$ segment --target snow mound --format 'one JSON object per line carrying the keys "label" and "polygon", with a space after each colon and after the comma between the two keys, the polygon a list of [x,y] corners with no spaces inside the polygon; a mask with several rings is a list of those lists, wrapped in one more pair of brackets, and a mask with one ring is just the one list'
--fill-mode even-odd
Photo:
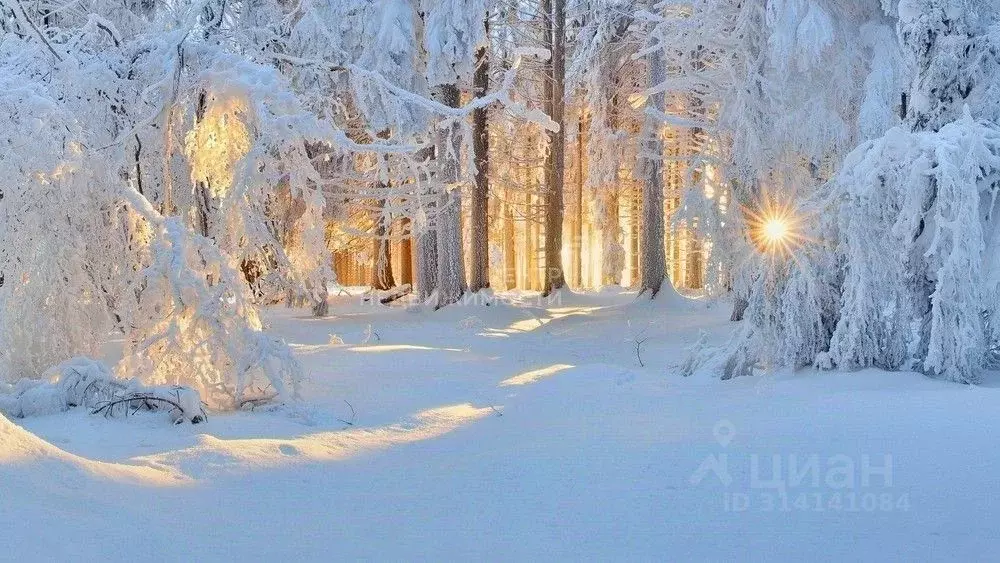
{"label": "snow mound", "polygon": [[9,421],[6,417],[0,414],[0,459],[3,463],[28,461],[46,458],[63,459],[71,456]]}
{"label": "snow mound", "polygon": [[662,285],[660,290],[652,300],[655,303],[659,304],[669,310],[688,311],[694,310],[703,306],[704,302],[703,300],[687,297],[679,293],[667,279]]}
{"label": "snow mound", "polygon": [[0,479],[7,491],[20,490],[43,490],[60,487],[70,482],[82,486],[90,480],[96,482],[111,481],[161,486],[182,484],[190,481],[184,476],[154,468],[101,462],[90,460],[68,453],[45,441],[0,415]]}

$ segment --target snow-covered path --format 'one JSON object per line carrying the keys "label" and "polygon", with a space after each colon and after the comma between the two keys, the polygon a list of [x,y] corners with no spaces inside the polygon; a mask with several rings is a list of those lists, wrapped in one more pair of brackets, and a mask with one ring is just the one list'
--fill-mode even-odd
{"label": "snow-covered path", "polygon": [[[703,328],[718,342],[730,331],[728,311],[674,299],[634,302],[632,294],[564,295],[561,302],[457,306],[437,313],[375,307],[356,299],[335,299],[330,319],[306,319],[284,310],[271,311],[271,324],[292,343],[311,373],[303,405],[278,411],[213,416],[206,425],[172,427],[156,415],[110,421],[81,412],[18,421],[34,435],[0,419],[0,528],[7,543],[2,558],[101,560],[369,560],[570,559],[615,560],[987,559],[1000,541],[992,530],[1000,511],[993,498],[1000,456],[990,437],[1000,424],[1000,390],[990,386],[971,388],[937,382],[913,374],[804,372],[725,382],[679,377],[671,371]],[[633,341],[643,340],[640,367]]]}

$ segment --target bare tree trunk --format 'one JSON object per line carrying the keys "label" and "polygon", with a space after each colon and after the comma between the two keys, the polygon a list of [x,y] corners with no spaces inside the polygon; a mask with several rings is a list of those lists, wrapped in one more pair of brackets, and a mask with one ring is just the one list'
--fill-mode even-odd
{"label": "bare tree trunk", "polygon": [[[664,213],[663,158],[664,145],[660,132],[662,125],[656,117],[646,116],[644,123],[644,137],[642,141],[643,174],[644,178],[642,202],[641,261],[641,279],[639,285],[640,292],[649,291],[654,298],[659,291],[666,275],[664,238],[665,234]],[[665,80],[665,71],[661,52],[657,51],[651,52],[648,58],[650,71],[650,85],[654,86]],[[665,97],[662,92],[650,96],[646,104],[662,113],[665,109]]]}
{"label": "bare tree trunk", "polygon": [[[516,201],[516,206],[511,207],[511,219],[514,233],[520,235],[516,242],[518,248],[515,265],[516,269],[514,283],[510,288],[533,289],[533,266],[537,251],[532,245],[534,240],[533,235],[535,223],[534,218],[534,171],[526,162],[527,148],[536,146],[533,134],[529,131],[524,147],[519,152],[515,147],[515,154],[520,156],[515,164],[518,189],[508,195],[511,201]],[[515,210],[520,210],[520,217],[515,216]]]}
{"label": "bare tree trunk", "polygon": [[[471,235],[470,255],[471,265],[469,291],[474,292],[490,287],[489,272],[489,245],[488,212],[489,184],[489,136],[486,107],[473,111],[473,147],[476,170],[475,183],[472,188],[471,215],[470,225]],[[474,93],[481,97],[487,93],[489,85],[489,49],[484,46],[477,52],[477,66],[473,80]],[[489,25],[487,21],[486,28],[488,37]]]}
{"label": "bare tree trunk", "polygon": [[[504,248],[504,273],[505,289],[514,289],[517,285],[516,239],[516,227],[514,222],[513,209],[512,205],[510,201],[506,201],[503,206]],[[507,198],[511,197],[509,193]]]}
{"label": "bare tree trunk", "polygon": [[620,194],[615,188],[608,190],[604,197],[604,215],[601,235],[602,253],[602,276],[604,285],[620,285],[622,272],[624,265],[624,251],[621,240],[622,236],[619,214],[619,206]]}
{"label": "bare tree trunk", "polygon": [[565,45],[566,41],[565,32],[566,17],[565,12],[565,0],[543,0],[543,8],[546,18],[545,41],[551,52],[550,60],[546,65],[547,79],[544,84],[544,94],[548,113],[559,128],[559,132],[549,132],[549,148],[545,164],[546,181],[545,200],[545,265],[543,295],[547,295],[565,286],[565,281],[561,254],[564,206],[565,162]]}
{"label": "bare tree trunk", "polygon": [[539,241],[540,237],[539,229],[540,225],[534,216],[538,206],[538,196],[535,192],[530,192],[526,195],[528,203],[527,208],[530,214],[529,219],[526,223],[526,233],[524,249],[524,255],[526,267],[526,289],[536,290],[540,288],[539,271],[539,252],[540,246]]}
{"label": "bare tree trunk", "polygon": [[582,111],[578,123],[575,188],[576,204],[576,215],[573,234],[573,257],[574,279],[578,287],[584,286],[582,270],[583,225],[584,221],[584,198],[583,194],[584,178],[585,138],[586,129],[585,118]]}
{"label": "bare tree trunk", "polygon": [[[204,237],[208,238],[210,229],[210,190],[207,182],[197,181],[194,186],[195,212],[195,219],[197,223],[198,232]],[[205,112],[207,109],[207,93],[204,91],[200,91],[195,114],[195,123],[197,124],[203,121]]]}
{"label": "bare tree trunk", "polygon": [[437,287],[438,258],[437,237],[436,231],[425,226],[416,236],[416,264],[414,280],[416,284],[418,297],[422,300],[427,299]]}
{"label": "bare tree trunk", "polygon": [[[459,158],[460,150],[458,134],[458,126],[454,124],[446,130],[439,132],[435,148],[436,167],[438,174],[435,182],[439,191],[437,215],[437,287],[439,291],[438,308],[454,303],[461,299],[467,288],[466,284],[461,231],[461,190],[454,186],[459,176]],[[450,107],[458,107],[460,102],[460,93],[456,84],[440,85],[435,90],[435,98],[440,102]]]}
{"label": "bare tree trunk", "polygon": [[633,184],[627,192],[629,197],[628,203],[629,207],[629,228],[628,239],[629,247],[628,258],[629,280],[630,287],[636,288],[639,286],[640,268],[640,235],[641,191],[638,186]]}
{"label": "bare tree trunk", "polygon": [[[699,289],[704,286],[703,272],[704,268],[702,252],[703,244],[698,237],[698,226],[697,219],[693,219],[689,225],[689,241],[687,267],[688,276],[686,282],[687,287]],[[703,92],[695,88],[690,95],[691,112],[695,119],[703,120],[707,111]],[[701,155],[708,149],[708,135],[706,131],[698,126],[691,129],[692,148]],[[705,66],[700,46],[695,52],[692,64],[695,72],[702,72]],[[692,172],[692,178],[695,186],[700,186],[705,173],[704,168],[695,168]]]}
{"label": "bare tree trunk", "polygon": [[[623,234],[620,223],[620,200],[622,191],[616,176],[610,185],[603,182],[598,193],[595,219],[600,228],[599,248],[600,252],[599,268],[600,276],[596,275],[598,268],[594,268],[594,278],[602,285],[620,285],[625,264],[624,259]],[[602,88],[609,97],[607,108],[604,118],[604,125],[609,134],[620,134],[622,123],[622,103],[620,92],[623,78],[618,67],[611,59],[605,58],[601,64]],[[621,30],[611,38],[612,44],[619,42],[625,30]]]}
{"label": "bare tree trunk", "polygon": [[[386,290],[395,287],[395,284],[391,261],[391,246],[389,240],[386,239],[384,233],[380,233],[374,242],[376,257],[374,266],[372,270],[372,288],[380,290]],[[379,231],[385,231],[380,226]]]}
{"label": "bare tree trunk", "polygon": [[411,224],[409,218],[403,218],[401,223],[402,237],[399,250],[400,256],[400,284],[413,284],[413,275],[412,234],[408,232]]}
{"label": "bare tree trunk", "polygon": [[[411,231],[411,236],[415,244],[415,250],[414,254],[415,266],[414,271],[415,293],[420,301],[426,301],[438,287],[438,265],[439,259],[437,230],[440,226],[438,222],[437,211],[438,201],[435,184],[438,180],[433,177],[435,166],[431,166],[431,171],[423,183],[423,192],[424,200],[421,204],[423,208],[425,220],[410,227],[416,227],[416,232]],[[417,160],[424,160],[436,158],[436,147],[428,147],[417,156]],[[418,41],[423,42],[424,26],[424,15],[421,11],[416,21],[419,25],[417,32]],[[420,61],[422,67],[426,63],[421,56]]]}
{"label": "bare tree trunk", "polygon": [[745,312],[749,304],[748,300],[742,297],[736,297],[734,300],[734,307],[731,316],[730,321],[735,322],[743,320]]}
{"label": "bare tree trunk", "polygon": [[395,285],[391,261],[391,248],[387,235],[386,220],[383,211],[385,200],[379,200],[378,205],[379,211],[376,220],[376,229],[373,243],[374,249],[374,258],[371,284],[374,289],[381,290],[392,289]]}

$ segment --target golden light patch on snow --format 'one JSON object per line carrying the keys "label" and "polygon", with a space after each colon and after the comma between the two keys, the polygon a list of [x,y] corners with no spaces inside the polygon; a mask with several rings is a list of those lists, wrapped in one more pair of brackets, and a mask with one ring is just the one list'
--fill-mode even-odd
{"label": "golden light patch on snow", "polygon": [[425,410],[415,415],[413,422],[370,428],[353,428],[337,431],[320,432],[290,439],[239,439],[225,440],[206,435],[202,437],[199,445],[190,448],[134,459],[156,467],[179,467],[194,478],[210,477],[205,472],[235,471],[308,462],[345,460],[362,454],[437,438],[496,412],[490,408],[477,408],[467,403]]}
{"label": "golden light patch on snow", "polygon": [[504,332],[529,332],[541,327],[553,320],[553,317],[541,317],[537,318],[527,319],[516,321],[501,331]]}
{"label": "golden light patch on snow", "polygon": [[559,318],[570,315],[585,315],[604,308],[599,306],[572,306],[570,307],[560,307],[547,309],[547,312],[551,314],[555,318]]}
{"label": "golden light patch on snow", "polygon": [[503,329],[491,329],[486,331],[486,335],[493,336],[499,333],[512,334],[510,333],[530,332],[544,326],[554,320],[570,316],[588,315],[603,308],[598,306],[579,306],[575,307],[561,307],[546,309],[548,316],[540,317],[534,317],[513,322],[507,327]]}
{"label": "golden light patch on snow", "polygon": [[359,346],[348,348],[348,351],[356,352],[375,353],[382,353],[404,351],[435,351],[462,352],[465,350],[454,348],[428,347],[429,346],[397,344],[399,345],[383,345]]}
{"label": "golden light patch on snow", "polygon": [[545,368],[529,371],[507,379],[501,382],[499,386],[506,386],[525,385],[537,382],[545,378],[550,377],[562,371],[574,368],[575,366],[567,364],[555,364]]}

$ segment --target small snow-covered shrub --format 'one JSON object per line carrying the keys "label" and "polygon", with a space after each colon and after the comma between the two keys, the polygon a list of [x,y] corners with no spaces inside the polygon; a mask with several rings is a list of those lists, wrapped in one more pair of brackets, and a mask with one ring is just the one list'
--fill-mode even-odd
{"label": "small snow-covered shrub", "polygon": [[151,385],[187,385],[201,392],[208,407],[231,410],[239,408],[252,389],[270,389],[273,396],[296,397],[301,373],[300,365],[284,342],[263,332],[257,312],[250,299],[249,292],[239,273],[210,241],[191,232],[174,218],[162,219],[162,228],[153,242],[153,262],[143,271],[144,289],[134,308],[126,313],[126,318],[136,329],[117,371],[124,377],[134,376]]}
{"label": "small snow-covered shrub", "polygon": [[57,413],[69,409],[59,387],[41,382],[31,382],[32,384],[22,386],[16,396],[17,400],[16,405],[17,410],[12,415],[19,418]]}
{"label": "small snow-covered shrub", "polygon": [[694,344],[685,349],[687,354],[682,362],[678,367],[679,374],[684,377],[688,377],[696,374],[705,369],[715,359],[719,357],[719,350],[715,347],[708,345],[708,333],[702,330]]}
{"label": "small snow-covered shrub", "polygon": [[43,381],[56,382],[59,392],[65,399],[66,404],[70,407],[92,405],[109,397],[108,392],[114,379],[110,370],[103,363],[84,357],[75,357],[47,370],[43,375]]}
{"label": "small snow-covered shrub", "polygon": [[167,412],[175,424],[183,422],[199,423],[205,421],[206,417],[198,392],[188,387],[176,386],[144,386],[137,379],[123,380],[114,378],[109,368],[102,363],[85,357],[77,357],[49,369],[42,380],[22,379],[7,393],[0,393],[0,411],[8,417],[19,418],[59,413],[75,407],[84,407],[105,416],[126,415],[141,410]]}

